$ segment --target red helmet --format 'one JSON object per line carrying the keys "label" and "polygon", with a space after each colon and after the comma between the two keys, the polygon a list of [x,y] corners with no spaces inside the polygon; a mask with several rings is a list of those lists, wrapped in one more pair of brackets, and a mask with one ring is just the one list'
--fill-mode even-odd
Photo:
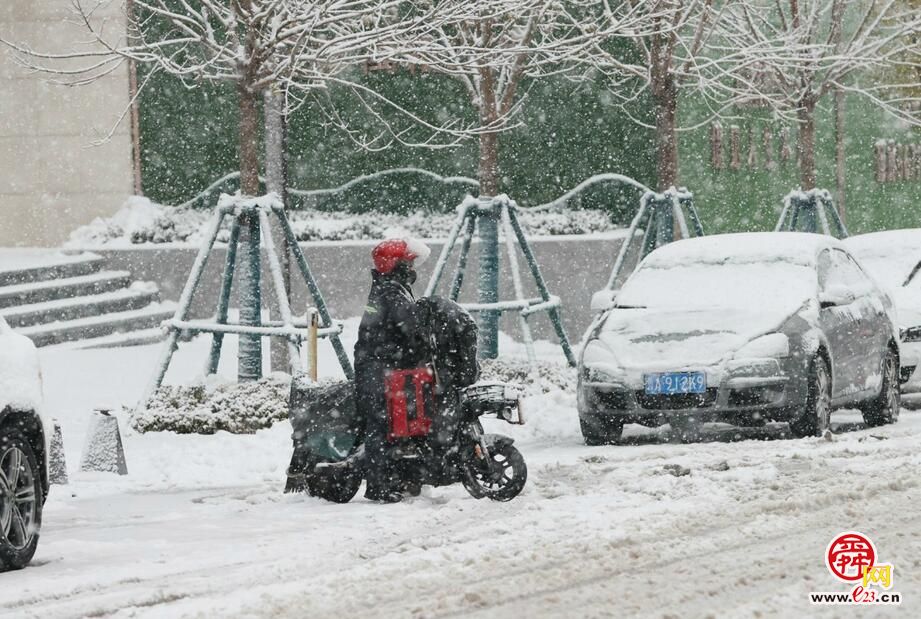
{"label": "red helmet", "polygon": [[371,252],[375,270],[383,274],[389,273],[401,262],[417,263],[421,264],[428,256],[431,250],[423,243],[414,239],[388,239],[378,244]]}

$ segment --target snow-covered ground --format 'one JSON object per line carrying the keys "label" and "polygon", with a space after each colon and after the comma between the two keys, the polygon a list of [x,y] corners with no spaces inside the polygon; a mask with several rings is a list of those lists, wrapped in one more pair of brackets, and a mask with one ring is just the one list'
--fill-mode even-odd
{"label": "snow-covered ground", "polygon": [[[854,413],[838,414],[832,439],[789,440],[783,425],[741,431],[714,425],[700,444],[672,443],[667,427],[655,432],[629,426],[622,446],[585,447],[580,438],[573,394],[557,392],[528,399],[528,426],[497,425],[497,430],[516,436],[530,468],[528,487],[518,499],[505,505],[471,499],[460,487],[434,489],[399,505],[376,505],[359,498],[349,505],[333,505],[303,495],[282,495],[283,475],[290,453],[289,428],[284,423],[253,435],[186,436],[130,433],[122,415],[129,476],[77,472],[89,412],[94,408],[130,406],[142,393],[158,352],[155,346],[88,351],[42,349],[47,409],[62,421],[71,485],[54,487],[45,510],[43,535],[32,567],[0,576],[0,617],[225,617],[654,616],[659,617],[854,616],[854,608],[810,606],[809,591],[846,591],[825,569],[823,555],[833,535],[858,529],[874,540],[882,560],[895,566],[893,590],[903,594],[902,608],[864,607],[859,616],[917,616],[921,605],[921,523],[918,518],[921,414],[905,411],[897,425],[867,431]],[[200,339],[180,348],[166,382],[189,382],[204,365],[208,342]],[[350,321],[345,344],[351,349],[355,321]],[[335,372],[327,350],[321,368]],[[228,358],[221,371],[232,373],[235,360]],[[543,354],[560,354],[545,344]]]}

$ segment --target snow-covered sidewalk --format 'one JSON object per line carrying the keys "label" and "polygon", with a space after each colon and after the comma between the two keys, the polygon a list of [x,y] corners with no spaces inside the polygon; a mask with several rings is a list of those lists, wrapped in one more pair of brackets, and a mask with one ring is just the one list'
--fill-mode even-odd
{"label": "snow-covered sidewalk", "polygon": [[[436,489],[403,504],[382,506],[360,500],[336,506],[306,496],[281,494],[290,445],[286,423],[253,435],[186,436],[125,433],[129,476],[75,473],[89,409],[131,403],[141,392],[158,349],[150,346],[99,351],[42,350],[49,409],[62,419],[72,484],[54,487],[45,512],[43,535],[32,567],[0,576],[0,617],[196,617],[673,616],[678,617],[827,615],[852,616],[850,608],[810,606],[807,592],[846,590],[829,575],[822,559],[828,542],[839,532],[854,529],[871,536],[883,560],[896,566],[894,590],[903,594],[902,608],[864,608],[859,615],[917,615],[921,596],[921,524],[918,519],[921,413],[904,412],[897,425],[867,431],[852,414],[837,415],[835,439],[788,440],[782,425],[742,431],[713,426],[701,444],[671,444],[667,430],[653,432],[629,427],[626,445],[589,448],[581,443],[573,395],[558,392],[529,400],[529,427],[499,426],[517,438],[531,470],[528,485],[519,499],[505,505],[471,499],[460,487]],[[202,342],[196,341],[178,353],[172,376],[192,377],[204,361]]]}

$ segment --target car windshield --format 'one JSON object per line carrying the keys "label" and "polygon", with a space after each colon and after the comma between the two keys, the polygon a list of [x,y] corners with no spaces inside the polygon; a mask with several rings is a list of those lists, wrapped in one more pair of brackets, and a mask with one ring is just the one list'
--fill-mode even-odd
{"label": "car windshield", "polygon": [[617,298],[617,307],[669,308],[686,309],[740,308],[760,309],[798,305],[815,296],[817,287],[815,272],[811,267],[781,260],[752,262],[727,261],[715,263],[702,263],[698,262],[644,265],[628,279]]}

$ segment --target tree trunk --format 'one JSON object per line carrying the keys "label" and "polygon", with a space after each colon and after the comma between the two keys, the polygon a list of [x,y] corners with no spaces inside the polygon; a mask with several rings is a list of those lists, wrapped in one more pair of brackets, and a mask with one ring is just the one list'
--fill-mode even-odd
{"label": "tree trunk", "polygon": [[816,188],[816,163],[815,159],[816,137],[815,115],[816,103],[810,100],[802,102],[797,114],[799,123],[799,137],[797,146],[801,176],[800,187],[805,192]]}
{"label": "tree trunk", "polygon": [[[283,205],[287,206],[286,188],[287,184],[287,141],[286,128],[287,120],[284,108],[284,99],[281,95],[270,90],[266,92],[264,103],[266,187],[266,191],[277,194]],[[272,223],[271,232],[278,255],[285,289],[285,297],[290,305],[291,273],[288,243],[279,223],[273,218],[269,218]],[[287,342],[284,338],[277,337],[271,339],[270,352],[270,366],[273,372],[289,372],[291,360],[289,356]],[[270,310],[274,318],[281,319],[281,314],[278,304],[273,294]],[[293,313],[298,313],[292,308]]]}
{"label": "tree trunk", "polygon": [[485,133],[479,136],[479,155],[478,178],[480,184],[479,193],[480,197],[493,197],[499,193],[498,148],[498,133]]}
{"label": "tree trunk", "polygon": [[673,186],[677,187],[679,183],[677,129],[677,85],[673,75],[669,74],[659,78],[663,82],[654,96],[656,135],[656,150],[657,162],[656,169],[658,190],[663,191]]}
{"label": "tree trunk", "polygon": [[257,96],[246,85],[242,84],[238,89],[239,97],[239,162],[241,179],[240,191],[243,196],[255,196],[259,194],[259,113],[257,105]]}
{"label": "tree trunk", "polygon": [[[239,288],[238,299],[241,325],[261,326],[261,275],[260,242],[261,236],[259,219],[254,212],[240,214],[241,231],[239,241]],[[239,89],[239,138],[240,170],[241,180],[240,191],[242,196],[256,196],[259,192],[259,155],[258,142],[259,116],[256,97],[244,84]],[[238,368],[238,381],[257,381],[262,375],[262,336],[241,335],[239,339]]]}
{"label": "tree trunk", "polygon": [[835,114],[835,141],[836,163],[836,193],[837,209],[842,222],[846,221],[845,195],[846,173],[845,128],[845,106],[844,93],[841,89],[837,89],[834,94]]}

